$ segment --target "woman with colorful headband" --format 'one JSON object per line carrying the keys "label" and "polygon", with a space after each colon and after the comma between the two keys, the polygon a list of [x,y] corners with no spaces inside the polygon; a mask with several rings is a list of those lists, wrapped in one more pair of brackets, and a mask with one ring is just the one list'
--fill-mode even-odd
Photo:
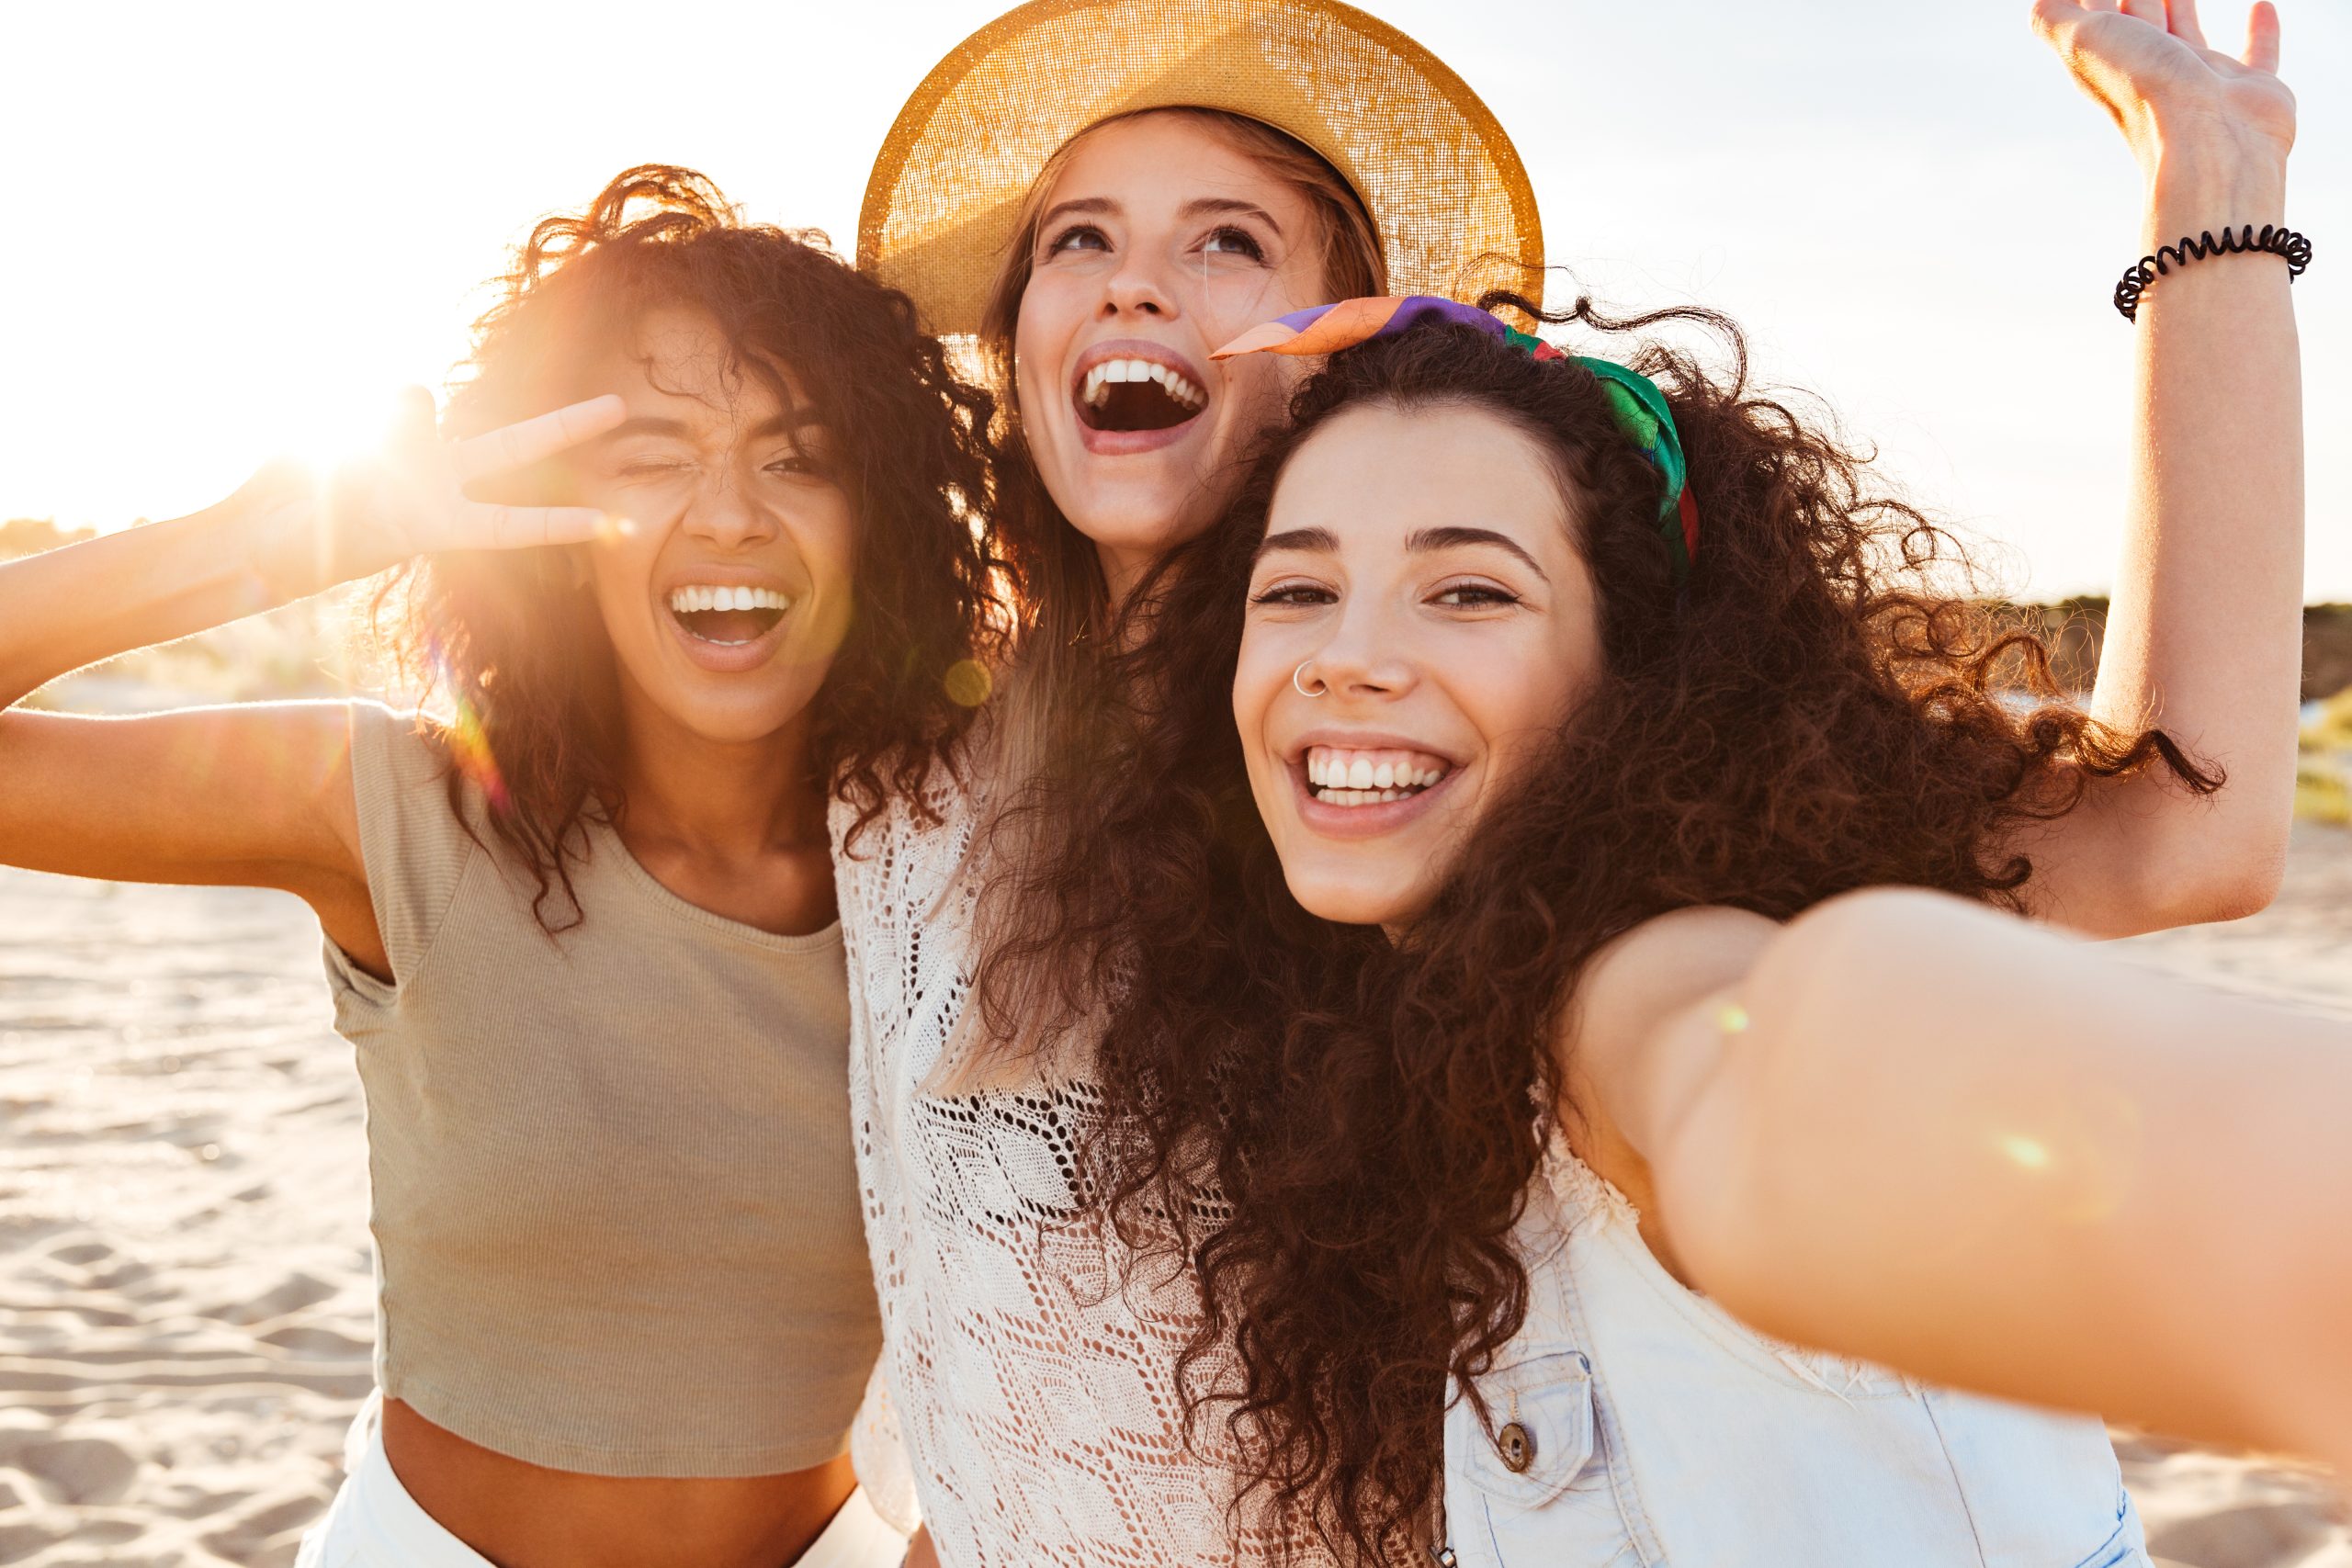
{"label": "woman with colorful headband", "polygon": [[[1250,325],[1340,297],[1482,289],[1482,256],[1539,261],[1542,243],[1515,153],[1460,79],[1395,31],[1337,5],[1050,0],[1010,14],[957,50],[915,94],[878,159],[861,228],[861,262],[913,295],[940,331],[977,331],[1011,393],[1017,466],[1003,483],[999,519],[1023,599],[1024,646],[1000,687],[984,764],[922,796],[940,827],[885,819],[873,847],[841,862],[842,897],[860,998],[852,1077],[869,1232],[888,1325],[885,1360],[941,1555],[948,1563],[1233,1562],[1320,1551],[1317,1517],[1232,1506],[1246,1448],[1222,1422],[1185,1423],[1191,1399],[1237,1373],[1236,1345],[1204,1326],[1193,1282],[1113,1221],[1080,1171],[1097,1121],[1099,1010],[1134,976],[1090,941],[1122,904],[1156,904],[1162,884],[1133,878],[1158,829],[1148,813],[1125,844],[1097,838],[1092,787],[1182,779],[1117,780],[1120,705],[1206,671],[1114,658],[1142,624],[1120,616],[1132,588],[1220,513],[1296,378],[1259,355],[1220,364],[1210,353]],[[2290,782],[2300,546],[2292,331],[2283,290],[2236,292],[2214,280],[2259,264],[2228,259],[2160,281],[2144,327],[2144,487],[2093,724],[2037,730],[2015,775],[1957,775],[1911,810],[1943,813],[1951,855],[1927,882],[1970,876],[2033,912],[2109,932],[2234,913],[2262,902],[2274,877]],[[2275,77],[2216,64],[2188,20],[2051,6],[2079,76],[2107,96],[2154,161],[2151,221],[2161,228],[2277,218],[2278,145],[2251,122]],[[2262,412],[2279,441],[2245,452],[2210,415],[2218,402]],[[1442,1389],[1400,1368],[1428,1418],[1400,1432],[1431,1456]],[[2157,700],[2196,759],[2142,730]],[[1921,874],[1893,854],[1860,880]],[[1156,968],[1189,961],[1182,946],[1130,957]],[[1797,838],[1816,814],[1754,825]],[[1259,1000],[1227,996],[1204,1029]]]}
{"label": "woman with colorful headband", "polygon": [[[1238,1378],[1193,1391],[1194,1416],[1238,1434],[1273,1505],[1371,1560],[1419,1538],[1458,1564],[2146,1562],[2103,1427],[1919,1384],[1887,1365],[2020,1399],[2111,1412],[2198,1435],[2352,1458],[2352,1165],[2333,1128],[2352,1099],[2352,1031],[2169,985],[1981,908],[2017,909],[2025,877],[1990,852],[2021,819],[2064,821],[2095,777],[2154,764],[2194,776],[2160,732],[2108,734],[2077,710],[2006,704],[1998,660],[2040,652],[1933,584],[1940,534],[1875,488],[1866,465],[1748,386],[1736,333],[1717,318],[1729,372],[1648,344],[1627,365],[1568,355],[1454,301],[1370,299],[1300,313],[1231,347],[1331,353],[1197,567],[1140,592],[1151,626],[1131,656],[1140,723],[1097,787],[1065,802],[1098,880],[1075,934],[1124,984],[1097,1050],[1100,1130],[1082,1179],[1203,1281],[1196,1354],[1237,1347]],[[1802,1341],[1872,1361],[1810,1353],[1742,1327],[1724,1306]],[[1640,333],[1665,318],[1607,324],[1582,305],[1563,322]]]}
{"label": "woman with colorful headband", "polygon": [[69,670],[383,571],[398,575],[379,604],[405,672],[449,705],[447,721],[363,703],[250,704],[115,719],[0,713],[0,862],[70,875],[285,888],[318,913],[339,1031],[353,1043],[364,1086],[378,1280],[377,1391],[350,1432],[345,1484],[303,1548],[304,1568],[888,1568],[905,1543],[861,1489],[845,1450],[880,1337],[842,1105],[848,1010],[824,820],[831,797],[870,810],[927,761],[953,755],[968,718],[946,678],[983,636],[988,558],[967,519],[988,491],[987,398],[957,381],[905,303],[806,236],[747,223],[697,175],[654,165],[622,174],[582,213],[540,222],[481,323],[445,440],[421,391],[390,457],[349,468],[322,499],[308,476],[272,468],[215,508],[0,567],[0,698],[11,702]]}

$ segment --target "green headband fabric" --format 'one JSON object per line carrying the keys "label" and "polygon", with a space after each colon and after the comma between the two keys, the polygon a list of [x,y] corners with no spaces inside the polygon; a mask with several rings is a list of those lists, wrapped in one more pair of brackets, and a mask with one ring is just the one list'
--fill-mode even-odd
{"label": "green headband fabric", "polygon": [[1632,439],[1662,479],[1663,491],[1658,513],[1659,532],[1673,554],[1677,584],[1686,583],[1696,555],[1699,533],[1695,502],[1688,488],[1688,463],[1669,406],[1659,388],[1648,378],[1619,363],[1596,357],[1566,355],[1545,340],[1505,327],[1504,340],[1541,359],[1566,358],[1598,378],[1620,429]]}
{"label": "green headband fabric", "polygon": [[1661,478],[1663,493],[1658,514],[1658,533],[1670,550],[1678,585],[1686,585],[1697,552],[1700,532],[1696,503],[1689,489],[1687,461],[1668,404],[1657,386],[1647,378],[1613,361],[1568,355],[1539,337],[1516,331],[1487,310],[1436,295],[1357,299],[1296,311],[1253,328],[1213,353],[1213,360],[1260,352],[1296,355],[1331,354],[1374,338],[1393,336],[1430,321],[1470,326],[1544,361],[1568,360],[1599,378],[1616,424],[1638,447]]}

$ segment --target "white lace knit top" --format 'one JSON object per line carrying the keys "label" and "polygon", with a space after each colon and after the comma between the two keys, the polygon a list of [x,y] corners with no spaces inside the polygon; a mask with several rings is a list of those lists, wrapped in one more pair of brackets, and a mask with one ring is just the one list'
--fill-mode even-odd
{"label": "white lace knit top", "polygon": [[1229,1524],[1235,1473],[1212,1447],[1219,1423],[1204,1419],[1189,1451],[1177,1395],[1176,1359],[1198,1322],[1198,1296],[1184,1280],[1127,1280],[1128,1256],[1103,1218],[1080,1213],[1072,1181],[1092,1096],[1084,1084],[987,1089],[951,1099],[922,1092],[967,1001],[972,973],[974,879],[963,874],[977,808],[968,795],[944,784],[930,794],[943,825],[919,829],[899,804],[842,852],[854,811],[837,804],[833,818],[838,896],[849,963],[853,1020],[850,1089],[865,1227],[885,1327],[882,1367],[926,1522],[948,1568],[1057,1564],[1076,1568],[1253,1563],[1274,1557],[1272,1535]]}

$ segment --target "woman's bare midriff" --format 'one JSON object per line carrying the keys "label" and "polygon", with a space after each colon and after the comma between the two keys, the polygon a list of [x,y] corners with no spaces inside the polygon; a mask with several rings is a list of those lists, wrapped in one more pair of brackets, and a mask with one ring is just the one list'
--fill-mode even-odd
{"label": "woman's bare midriff", "polygon": [[543,1468],[492,1451],[438,1427],[400,1400],[384,1402],[381,1429],[388,1460],[403,1486],[429,1516],[499,1568],[786,1568],[820,1536],[856,1485],[848,1456],[796,1472],[741,1478],[616,1478]]}

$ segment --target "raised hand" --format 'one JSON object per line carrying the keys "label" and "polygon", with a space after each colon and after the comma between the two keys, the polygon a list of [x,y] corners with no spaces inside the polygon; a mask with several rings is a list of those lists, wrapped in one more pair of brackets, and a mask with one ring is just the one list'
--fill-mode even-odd
{"label": "raised hand", "polygon": [[2196,0],[2035,0],[2032,15],[2035,29],[2061,54],[2079,85],[2114,118],[2143,165],[2152,171],[2160,156],[2186,143],[2218,147],[2236,155],[2283,162],[2295,139],[2295,96],[2278,75],[2281,24],[2271,0],[2259,0],[2251,9],[2245,50],[2234,57],[2207,46],[2197,14]]}
{"label": "raised hand", "polygon": [[585,400],[470,438],[447,441],[438,434],[433,398],[422,388],[410,388],[404,395],[393,431],[379,452],[346,462],[323,477],[288,464],[265,468],[228,504],[267,522],[267,574],[297,594],[385,570],[416,555],[455,550],[510,549],[586,542],[597,536],[608,520],[594,507],[514,505],[478,501],[467,492],[468,485],[525,468],[611,430],[627,417],[626,401],[614,394]]}

